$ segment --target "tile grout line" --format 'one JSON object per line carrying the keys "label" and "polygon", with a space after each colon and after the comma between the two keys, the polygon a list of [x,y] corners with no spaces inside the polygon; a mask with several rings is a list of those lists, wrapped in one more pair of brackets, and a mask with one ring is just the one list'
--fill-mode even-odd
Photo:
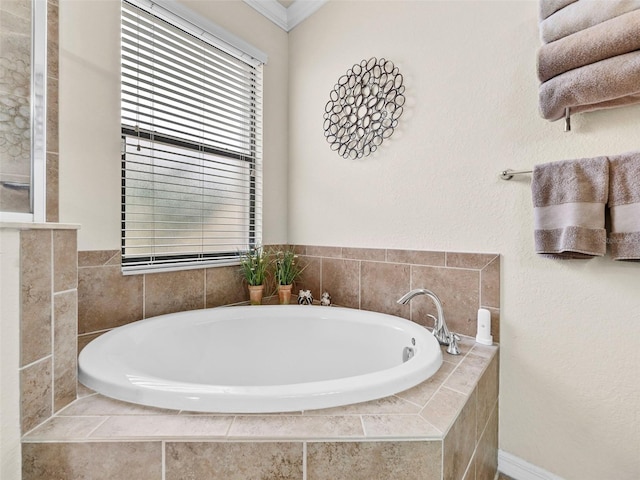
{"label": "tile grout line", "polygon": [[85,438],[89,439],[102,425],[104,425],[111,416],[105,416],[103,420],[88,433]]}
{"label": "tile grout line", "polygon": [[22,371],[46,360],[52,359],[53,355],[53,353],[51,353],[43,357],[33,361],[26,365],[22,366],[17,369],[20,371]]}
{"label": "tile grout line", "polygon": [[166,440],[162,440],[161,443],[161,476],[162,480],[166,480],[166,444]]}
{"label": "tile grout line", "polygon": [[307,458],[308,452],[307,445],[308,441],[303,441],[302,444],[303,451],[302,456],[302,480],[307,480],[308,473],[307,472]]}
{"label": "tile grout line", "polygon": [[364,438],[368,436],[366,426],[365,428],[364,416],[363,414],[359,414],[360,423],[362,428]]}
{"label": "tile grout line", "polygon": [[55,309],[55,265],[54,232],[53,228],[50,232],[50,253],[51,257],[50,262],[50,287],[51,291],[50,304],[50,327],[51,367],[51,377],[50,381],[51,393],[51,407],[49,413],[49,417],[47,420],[55,414],[55,400],[56,390],[55,377],[56,379],[55,370],[56,366],[55,357],[55,346],[56,348],[55,335],[56,320]]}

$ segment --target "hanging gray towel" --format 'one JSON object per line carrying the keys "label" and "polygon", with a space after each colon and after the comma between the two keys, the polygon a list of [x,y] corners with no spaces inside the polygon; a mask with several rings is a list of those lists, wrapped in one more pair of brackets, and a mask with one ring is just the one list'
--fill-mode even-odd
{"label": "hanging gray towel", "polygon": [[616,156],[610,158],[609,206],[611,215],[611,230],[608,241],[611,248],[611,255],[614,260],[640,260],[640,150]]}
{"label": "hanging gray towel", "polygon": [[531,185],[534,209],[534,239],[536,252],[553,258],[580,259],[602,256],[606,253],[605,206],[608,198],[608,177],[609,163],[607,157],[561,161],[534,166]]}

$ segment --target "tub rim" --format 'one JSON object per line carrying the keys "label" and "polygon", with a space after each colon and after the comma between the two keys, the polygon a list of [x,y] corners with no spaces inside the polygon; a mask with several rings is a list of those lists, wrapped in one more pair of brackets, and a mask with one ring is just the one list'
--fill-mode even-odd
{"label": "tub rim", "polygon": [[[115,328],[90,342],[81,352],[78,359],[78,377],[80,382],[103,395],[120,400],[153,407],[196,412],[225,413],[277,413],[329,408],[379,399],[408,389],[426,380],[438,371],[443,361],[441,349],[435,337],[425,328],[409,320],[396,316],[382,313],[350,308],[290,305],[286,306],[263,305],[259,306],[243,306],[219,307],[166,314],[141,320]],[[309,313],[314,308],[314,314],[336,318],[345,315],[359,321],[370,320],[391,327],[400,327],[427,348],[417,349],[415,356],[408,361],[397,366],[362,375],[322,381],[264,386],[212,385],[163,379],[133,369],[105,377],[103,369],[108,367],[104,358],[96,358],[97,352],[121,333],[131,329],[150,328],[156,322],[186,321],[183,317],[194,317],[193,321],[207,312],[229,312],[235,316],[241,316],[243,312],[256,315],[263,311],[273,315],[283,311],[293,316],[297,312]],[[222,315],[218,320],[223,320],[228,315]]]}

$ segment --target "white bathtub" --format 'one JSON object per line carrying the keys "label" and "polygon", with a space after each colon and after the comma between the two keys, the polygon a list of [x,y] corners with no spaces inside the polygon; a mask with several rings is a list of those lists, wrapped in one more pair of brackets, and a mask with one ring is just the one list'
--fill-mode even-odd
{"label": "white bathtub", "polygon": [[[150,406],[200,412],[256,413],[298,411],[338,406],[385,397],[409,388],[427,379],[438,370],[443,360],[437,340],[425,328],[399,317],[365,311],[332,307],[290,305],[286,306],[263,306],[229,307],[175,313],[140,321],[117,328],[95,339],[83,349],[79,357],[79,380],[87,386],[109,397]],[[412,349],[413,357],[403,362],[405,348]]]}

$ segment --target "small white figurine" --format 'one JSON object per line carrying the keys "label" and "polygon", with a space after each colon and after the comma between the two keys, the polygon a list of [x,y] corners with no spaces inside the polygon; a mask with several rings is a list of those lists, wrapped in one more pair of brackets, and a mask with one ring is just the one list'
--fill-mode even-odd
{"label": "small white figurine", "polygon": [[322,295],[321,297],[320,304],[322,306],[330,306],[331,304],[331,297],[329,293],[325,291]]}
{"label": "small white figurine", "polygon": [[310,290],[300,290],[298,296],[298,304],[303,305],[312,305],[313,303],[313,298]]}

